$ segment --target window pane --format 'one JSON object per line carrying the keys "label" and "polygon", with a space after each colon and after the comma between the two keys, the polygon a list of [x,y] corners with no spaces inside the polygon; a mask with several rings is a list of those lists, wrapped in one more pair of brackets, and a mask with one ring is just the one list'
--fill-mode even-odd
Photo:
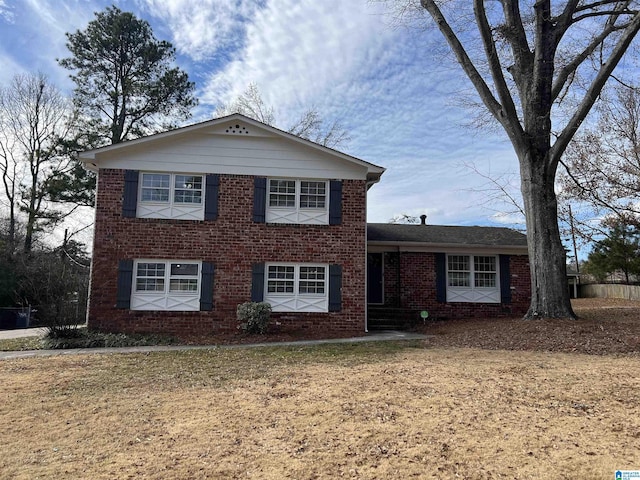
{"label": "window pane", "polygon": [[448,286],[455,287],[470,287],[470,273],[462,272],[449,272],[448,277]]}
{"label": "window pane", "polygon": [[294,293],[294,286],[295,266],[268,266],[268,276],[267,289],[268,293]]}
{"label": "window pane", "polygon": [[294,280],[294,266],[269,266],[268,271],[268,279],[289,279]]}
{"label": "window pane", "polygon": [[267,289],[268,293],[294,293],[294,281],[289,281],[269,280],[268,282]]}
{"label": "window pane", "polygon": [[146,202],[169,202],[169,197],[170,175],[166,174],[142,174],[142,178],[141,201]]}
{"label": "window pane", "polygon": [[174,202],[179,203],[202,204],[202,176],[182,175],[176,175],[174,185],[175,185],[174,198]]}
{"label": "window pane", "polygon": [[169,202],[169,189],[149,188],[142,188],[142,196],[141,201],[154,202]]}
{"label": "window pane", "polygon": [[193,279],[171,278],[170,281],[170,291],[175,292],[196,292],[198,289],[198,279]]}
{"label": "window pane", "polygon": [[136,291],[147,291],[164,292],[164,278],[136,278]]}
{"label": "window pane", "polygon": [[326,200],[326,182],[301,181],[300,208],[325,208]]}
{"label": "window pane", "polygon": [[165,263],[137,263],[137,277],[164,277],[165,273]]}
{"label": "window pane", "polygon": [[287,180],[269,180],[269,206],[274,207],[280,207],[295,208],[295,181]]}
{"label": "window pane", "polygon": [[182,175],[175,175],[175,189],[191,189],[202,190],[202,176]]}
{"label": "window pane", "polygon": [[198,276],[198,264],[186,263],[177,263],[175,264],[171,264],[171,276],[183,275],[192,276]]}
{"label": "window pane", "polygon": [[470,271],[470,265],[469,256],[456,255],[452,255],[448,257],[448,271]]}
{"label": "window pane", "polygon": [[496,288],[496,273],[475,273],[475,287],[485,287]]}
{"label": "window pane", "polygon": [[496,272],[496,257],[492,256],[476,256],[474,259],[474,268],[476,272]]}
{"label": "window pane", "polygon": [[307,267],[301,266],[300,271],[299,294],[324,294],[325,290],[325,267],[313,266]]}
{"label": "window pane", "polygon": [[168,189],[170,185],[170,174],[142,174],[142,187],[160,188],[164,188]]}
{"label": "window pane", "polygon": [[270,180],[270,193],[295,194],[295,181],[291,180]]}
{"label": "window pane", "polygon": [[320,280],[324,280],[325,276],[325,267],[311,266],[313,267],[300,267],[300,280],[312,280],[316,279]]}

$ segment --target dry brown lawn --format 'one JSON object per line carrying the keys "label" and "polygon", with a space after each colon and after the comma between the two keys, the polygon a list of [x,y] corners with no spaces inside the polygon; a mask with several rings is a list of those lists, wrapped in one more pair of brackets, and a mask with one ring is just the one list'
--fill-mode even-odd
{"label": "dry brown lawn", "polygon": [[[600,346],[594,354],[535,350],[537,340],[516,352],[517,341],[499,350],[496,344],[472,348],[456,326],[447,334],[441,324],[439,333],[428,341],[308,347],[214,350],[117,355],[75,355],[0,361],[2,392],[0,396],[0,479],[172,479],[234,478],[275,479],[356,478],[367,479],[437,478],[442,479],[549,479],[554,478],[613,479],[615,469],[640,470],[640,352],[607,354]],[[637,336],[640,309],[636,305],[584,305],[572,340],[575,345],[606,330],[613,346],[626,336],[617,334],[616,322]],[[550,336],[549,329],[520,323],[531,335]],[[494,335],[503,338],[525,334],[501,335],[506,323],[494,322]],[[462,346],[448,345],[445,339],[460,336]],[[567,343],[556,341],[557,350],[566,350]],[[471,337],[484,338],[488,333],[477,333]]]}

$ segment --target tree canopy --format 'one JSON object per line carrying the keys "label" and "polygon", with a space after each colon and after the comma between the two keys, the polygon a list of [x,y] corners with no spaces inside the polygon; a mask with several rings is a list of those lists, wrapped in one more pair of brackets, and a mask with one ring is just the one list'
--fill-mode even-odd
{"label": "tree canopy", "polygon": [[97,12],[85,30],[67,34],[67,46],[72,56],[58,60],[60,65],[72,71],[70,77],[75,82],[74,101],[84,122],[83,128],[85,145],[94,147],[114,143],[167,129],[173,126],[175,121],[190,118],[190,109],[198,103],[193,94],[196,85],[189,81],[187,73],[174,66],[175,49],[169,42],[156,39],[148,22],[138,19],[132,14],[112,6],[101,12]]}
{"label": "tree canopy", "polygon": [[558,206],[555,187],[558,165],[571,140],[591,109],[607,81],[636,36],[640,27],[640,14],[637,1],[609,0],[524,1],[518,0],[485,1],[476,0],[396,0],[403,14],[418,12],[420,20],[430,19],[441,34],[487,111],[502,128],[510,140],[518,158],[529,249],[532,289],[531,305],[525,318],[574,318],[566,285],[565,253],[558,225]]}

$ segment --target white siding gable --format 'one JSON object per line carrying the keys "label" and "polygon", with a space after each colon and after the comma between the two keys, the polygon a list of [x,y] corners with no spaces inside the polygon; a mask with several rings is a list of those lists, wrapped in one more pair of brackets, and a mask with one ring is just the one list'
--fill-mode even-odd
{"label": "white siding gable", "polygon": [[[181,173],[208,173],[231,174],[273,177],[330,179],[366,179],[369,171],[373,167],[381,173],[382,169],[365,162],[345,160],[344,155],[311,146],[304,142],[237,119],[232,119],[206,128],[194,129],[158,138],[151,137],[147,140],[130,142],[119,148],[106,148],[87,153],[95,156],[94,164],[101,168],[132,169],[143,171],[161,171]],[[82,156],[88,164],[93,163],[86,154]]]}

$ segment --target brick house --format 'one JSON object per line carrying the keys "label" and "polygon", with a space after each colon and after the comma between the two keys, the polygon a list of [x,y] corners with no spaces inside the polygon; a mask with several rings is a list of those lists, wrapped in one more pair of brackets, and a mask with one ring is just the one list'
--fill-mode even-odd
{"label": "brick house", "polygon": [[88,321],[89,328],[110,331],[194,334],[234,331],[237,324],[235,312],[237,305],[249,300],[271,302],[275,318],[285,325],[347,334],[364,332],[366,313],[366,190],[380,179],[383,168],[291,135],[238,114],[82,153],[80,157],[88,167],[98,173],[95,228]]}
{"label": "brick house", "polygon": [[[527,294],[519,279],[526,277],[521,243],[509,246],[510,238],[482,246],[476,242],[460,248],[467,254],[482,253],[493,270],[467,272],[471,279],[482,278],[485,283],[504,289],[508,278],[511,297],[441,297],[435,271],[441,272],[442,252],[453,262],[450,237],[439,249],[427,241],[421,250],[415,245],[400,246],[397,238],[374,236],[385,228],[369,225],[369,256],[367,252],[366,190],[379,181],[384,168],[297,137],[238,114],[82,153],[79,158],[98,175],[95,226],[88,320],[89,328],[106,331],[200,334],[236,331],[236,305],[248,301],[265,301],[271,303],[275,318],[286,328],[321,330],[329,334],[360,334],[367,329],[367,295],[377,295],[370,283],[381,281],[374,274],[376,261],[381,262],[380,275],[384,274],[383,306],[414,310],[444,299],[439,311],[456,312],[456,316],[475,311],[499,315],[517,311]],[[451,269],[444,274],[459,283],[466,272]],[[432,226],[390,226],[428,229]],[[393,286],[392,276],[403,282]],[[377,296],[368,303],[379,304]],[[513,254],[506,265],[506,254]]]}
{"label": "brick house", "polygon": [[430,318],[508,317],[524,315],[529,307],[531,289],[526,236],[509,228],[426,225],[424,215],[420,225],[368,224],[368,250],[367,287],[369,328],[378,328],[414,323],[420,319],[420,313],[427,311]]}

